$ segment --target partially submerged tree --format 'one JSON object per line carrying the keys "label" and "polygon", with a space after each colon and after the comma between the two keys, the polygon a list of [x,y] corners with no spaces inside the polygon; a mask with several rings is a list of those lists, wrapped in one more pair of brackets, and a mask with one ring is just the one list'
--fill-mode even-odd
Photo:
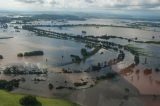
{"label": "partially submerged tree", "polygon": [[0,59],[3,59],[3,57],[4,56],[0,55]]}
{"label": "partially submerged tree", "polygon": [[53,88],[53,84],[49,83],[48,87],[51,91]]}

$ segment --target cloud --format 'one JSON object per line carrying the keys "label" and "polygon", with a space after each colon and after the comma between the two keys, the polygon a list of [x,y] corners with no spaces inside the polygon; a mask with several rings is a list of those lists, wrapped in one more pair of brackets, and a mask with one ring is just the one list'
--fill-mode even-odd
{"label": "cloud", "polygon": [[84,0],[88,3],[94,3],[96,1],[94,0]]}
{"label": "cloud", "polygon": [[55,0],[53,0],[49,2],[50,4],[54,6],[59,5],[59,2]]}
{"label": "cloud", "polygon": [[57,6],[63,8],[101,8],[105,9],[109,8],[118,9],[124,9],[128,8],[133,9],[147,9],[160,7],[160,0],[52,0],[52,4],[56,7]]}
{"label": "cloud", "polygon": [[44,0],[14,0],[16,1],[29,4],[36,3],[38,3],[43,4],[44,2]]}
{"label": "cloud", "polygon": [[[42,10],[42,6],[44,11],[45,8],[46,10],[61,9],[68,9],[72,10],[77,9],[89,9],[93,10],[102,9],[123,9],[128,10],[126,9],[133,10],[137,9],[146,10],[151,10],[149,9],[156,10],[160,10],[160,0],[6,0],[2,1],[0,0],[0,7],[8,8],[8,5],[11,4],[10,7],[14,8],[15,7],[19,7],[27,9],[33,9]],[[37,5],[37,4],[41,4],[42,5]],[[22,3],[24,5],[21,5]],[[19,4],[20,2],[21,4]]]}

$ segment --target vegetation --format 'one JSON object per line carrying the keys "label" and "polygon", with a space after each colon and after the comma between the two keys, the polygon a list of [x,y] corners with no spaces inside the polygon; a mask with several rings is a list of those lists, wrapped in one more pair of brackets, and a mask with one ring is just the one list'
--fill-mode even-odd
{"label": "vegetation", "polygon": [[147,41],[144,43],[155,44],[160,44],[160,41]]}
{"label": "vegetation", "polygon": [[72,59],[72,62],[79,63],[80,63],[82,59],[78,56],[76,55],[70,55]]}
{"label": "vegetation", "polygon": [[76,82],[75,81],[74,86],[79,87],[79,86],[83,86],[87,85],[88,82]]}
{"label": "vegetation", "polygon": [[[21,98],[25,97],[23,96],[25,95],[21,95],[9,93],[5,91],[1,90],[0,91],[0,96],[1,94],[0,99],[0,106],[21,106],[19,102]],[[39,101],[42,105],[43,106],[79,106],[75,104],[65,100],[55,99],[50,99],[38,97],[36,98],[38,102]]]}
{"label": "vegetation", "polygon": [[130,44],[125,46],[124,45],[125,50],[131,51],[130,52],[134,55],[147,55],[142,48],[139,48],[134,46]]}
{"label": "vegetation", "polygon": [[19,103],[23,106],[42,106],[42,104],[35,98],[37,97],[31,96],[26,96],[22,97],[19,101]]}
{"label": "vegetation", "polygon": [[88,53],[86,49],[84,48],[81,49],[81,54],[84,56],[88,56]]}
{"label": "vegetation", "polygon": [[52,90],[54,86],[52,85],[54,84],[49,83],[48,87],[51,91]]}
{"label": "vegetation", "polygon": [[160,69],[159,68],[155,68],[156,73],[157,72],[160,72]]}
{"label": "vegetation", "polygon": [[43,69],[35,68],[26,67],[28,68],[24,67],[22,68],[24,69],[20,68],[19,67],[19,66],[14,65],[16,66],[12,65],[14,66],[6,67],[3,71],[3,73],[7,75],[14,74],[15,75],[19,75],[32,74],[38,74],[36,75],[43,74],[47,74],[47,70]]}
{"label": "vegetation", "polygon": [[26,52],[25,51],[24,56],[39,56],[44,55],[43,51],[33,51],[31,52]]}
{"label": "vegetation", "polygon": [[12,37],[0,37],[0,39],[10,39],[14,37]]}
{"label": "vegetation", "polygon": [[123,61],[123,60],[125,57],[125,53],[122,51],[121,50],[118,56],[117,60],[122,61]]}
{"label": "vegetation", "polygon": [[134,59],[135,63],[135,65],[138,65],[140,61],[139,56],[140,55],[135,55]]}
{"label": "vegetation", "polygon": [[7,91],[11,91],[15,88],[18,88],[19,86],[19,80],[14,80],[8,81],[4,80],[0,80],[0,89],[7,90]]}
{"label": "vegetation", "polygon": [[92,71],[97,71],[101,70],[101,67],[98,62],[98,65],[92,65]]}
{"label": "vegetation", "polygon": [[0,55],[0,59],[3,59],[3,57],[4,56]]}
{"label": "vegetation", "polygon": [[115,78],[117,75],[118,74],[114,72],[111,72],[107,73],[108,74],[95,78],[98,80],[111,79]]}
{"label": "vegetation", "polygon": [[[58,28],[67,27],[98,27],[96,28],[101,27],[118,27],[125,28],[129,28],[142,29],[139,27],[131,25],[133,26],[131,26],[127,25],[129,26],[114,25],[112,25],[102,24],[104,25],[100,24],[65,24],[63,25],[33,25],[31,26],[38,27],[60,27]],[[66,16],[66,18],[67,18],[67,17]]]}
{"label": "vegetation", "polygon": [[73,72],[69,71],[68,70],[63,68],[62,71],[64,73],[71,73]]}
{"label": "vegetation", "polygon": [[55,88],[58,89],[62,89],[67,88],[63,86],[59,86]]}
{"label": "vegetation", "polygon": [[23,57],[23,53],[19,53],[18,52],[17,57]]}
{"label": "vegetation", "polygon": [[33,51],[31,52],[19,53],[18,52],[17,57],[30,56],[40,56],[44,55],[43,51]]}
{"label": "vegetation", "polygon": [[95,49],[90,52],[89,52],[84,48],[81,49],[81,53],[83,57],[83,60],[85,60],[89,57],[92,56],[100,50],[100,47],[96,47]]}
{"label": "vegetation", "polygon": [[67,89],[74,90],[76,88],[71,87],[59,86],[55,88],[60,90],[63,89]]}

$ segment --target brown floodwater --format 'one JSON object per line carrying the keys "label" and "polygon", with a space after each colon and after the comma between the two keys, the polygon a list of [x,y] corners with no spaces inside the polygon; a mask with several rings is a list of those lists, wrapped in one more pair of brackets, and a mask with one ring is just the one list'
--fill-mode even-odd
{"label": "brown floodwater", "polygon": [[[74,70],[78,69],[79,70],[84,70],[92,65],[98,64],[100,62],[108,61],[113,58],[117,57],[118,53],[111,50],[106,50],[102,49],[97,53],[93,56],[87,59],[86,61],[79,64],[69,64],[72,60],[70,56],[72,54],[81,56],[80,50],[85,47],[85,44],[79,42],[63,40],[56,39],[37,36],[34,33],[22,30],[21,29],[19,33],[14,31],[13,27],[9,27],[5,32],[4,29],[0,29],[0,37],[8,36],[15,38],[7,39],[0,39],[0,54],[4,56],[4,60],[0,60],[0,67],[3,67],[9,64],[16,63],[31,63],[43,66],[48,67],[50,72],[48,76],[42,76],[48,79],[47,81],[36,83],[32,81],[33,78],[38,76],[18,76],[19,77],[23,77],[27,79],[25,83],[21,84],[21,88],[29,89],[27,91],[33,94],[35,91],[44,93],[47,92],[46,94],[50,95],[50,91],[48,90],[47,86],[49,82],[57,84],[54,86],[65,85],[64,81],[66,80],[69,82],[68,86],[73,86],[73,81],[79,81],[83,79],[89,82],[89,84],[94,84],[93,77],[94,79],[98,74],[99,76],[106,73],[104,72],[109,69],[103,69],[104,71],[98,73],[97,72],[93,73],[84,73],[68,74],[54,73],[56,72],[60,72],[62,68],[70,68]],[[151,44],[139,44],[131,43],[131,44],[141,48],[150,55],[147,58],[147,64],[144,63],[146,56],[140,56],[140,64],[130,71],[126,72],[125,74],[121,74],[124,78],[138,89],[140,93],[145,94],[156,94],[160,95],[160,72],[156,72],[154,68],[160,68],[160,60],[159,56],[160,50],[160,45]],[[137,36],[141,39],[146,40],[151,40],[153,35],[154,35],[158,38],[155,40],[159,40],[159,34],[158,32],[139,30],[140,29],[122,28],[113,28],[115,27],[107,28],[99,28],[89,27],[85,28],[79,27],[74,28],[54,29],[52,30],[63,32],[74,33],[79,34],[82,30],[86,30],[88,34],[102,35],[107,33],[107,34],[120,36],[132,38]],[[134,63],[134,56],[130,53],[126,51],[125,54],[125,60],[112,67],[115,71],[119,72],[123,69]],[[39,56],[24,58],[18,58],[17,55],[19,53],[29,51],[33,51],[36,50],[44,50],[44,56]],[[17,78],[17,76],[9,76],[0,75],[0,79],[8,79]],[[118,43],[118,41],[123,44],[130,44],[124,40],[115,39],[110,40]],[[143,71],[147,68],[152,69],[152,73],[146,75]],[[137,68],[140,70],[138,74],[136,72]],[[99,54],[104,51],[103,55]],[[64,57],[62,60],[62,55]],[[63,64],[68,64],[64,66]],[[48,60],[46,63],[46,59]],[[20,91],[23,89],[19,89]],[[47,28],[42,28],[45,29]],[[89,50],[91,49],[86,49]]]}

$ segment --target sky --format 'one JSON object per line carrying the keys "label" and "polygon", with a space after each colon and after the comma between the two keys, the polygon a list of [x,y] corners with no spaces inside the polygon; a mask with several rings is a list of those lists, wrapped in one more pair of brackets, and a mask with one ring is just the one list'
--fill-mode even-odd
{"label": "sky", "polygon": [[147,10],[145,11],[151,10],[155,10],[160,11],[160,0],[0,0],[0,9],[3,10],[17,10],[40,11],[44,11],[61,10],[98,10]]}

